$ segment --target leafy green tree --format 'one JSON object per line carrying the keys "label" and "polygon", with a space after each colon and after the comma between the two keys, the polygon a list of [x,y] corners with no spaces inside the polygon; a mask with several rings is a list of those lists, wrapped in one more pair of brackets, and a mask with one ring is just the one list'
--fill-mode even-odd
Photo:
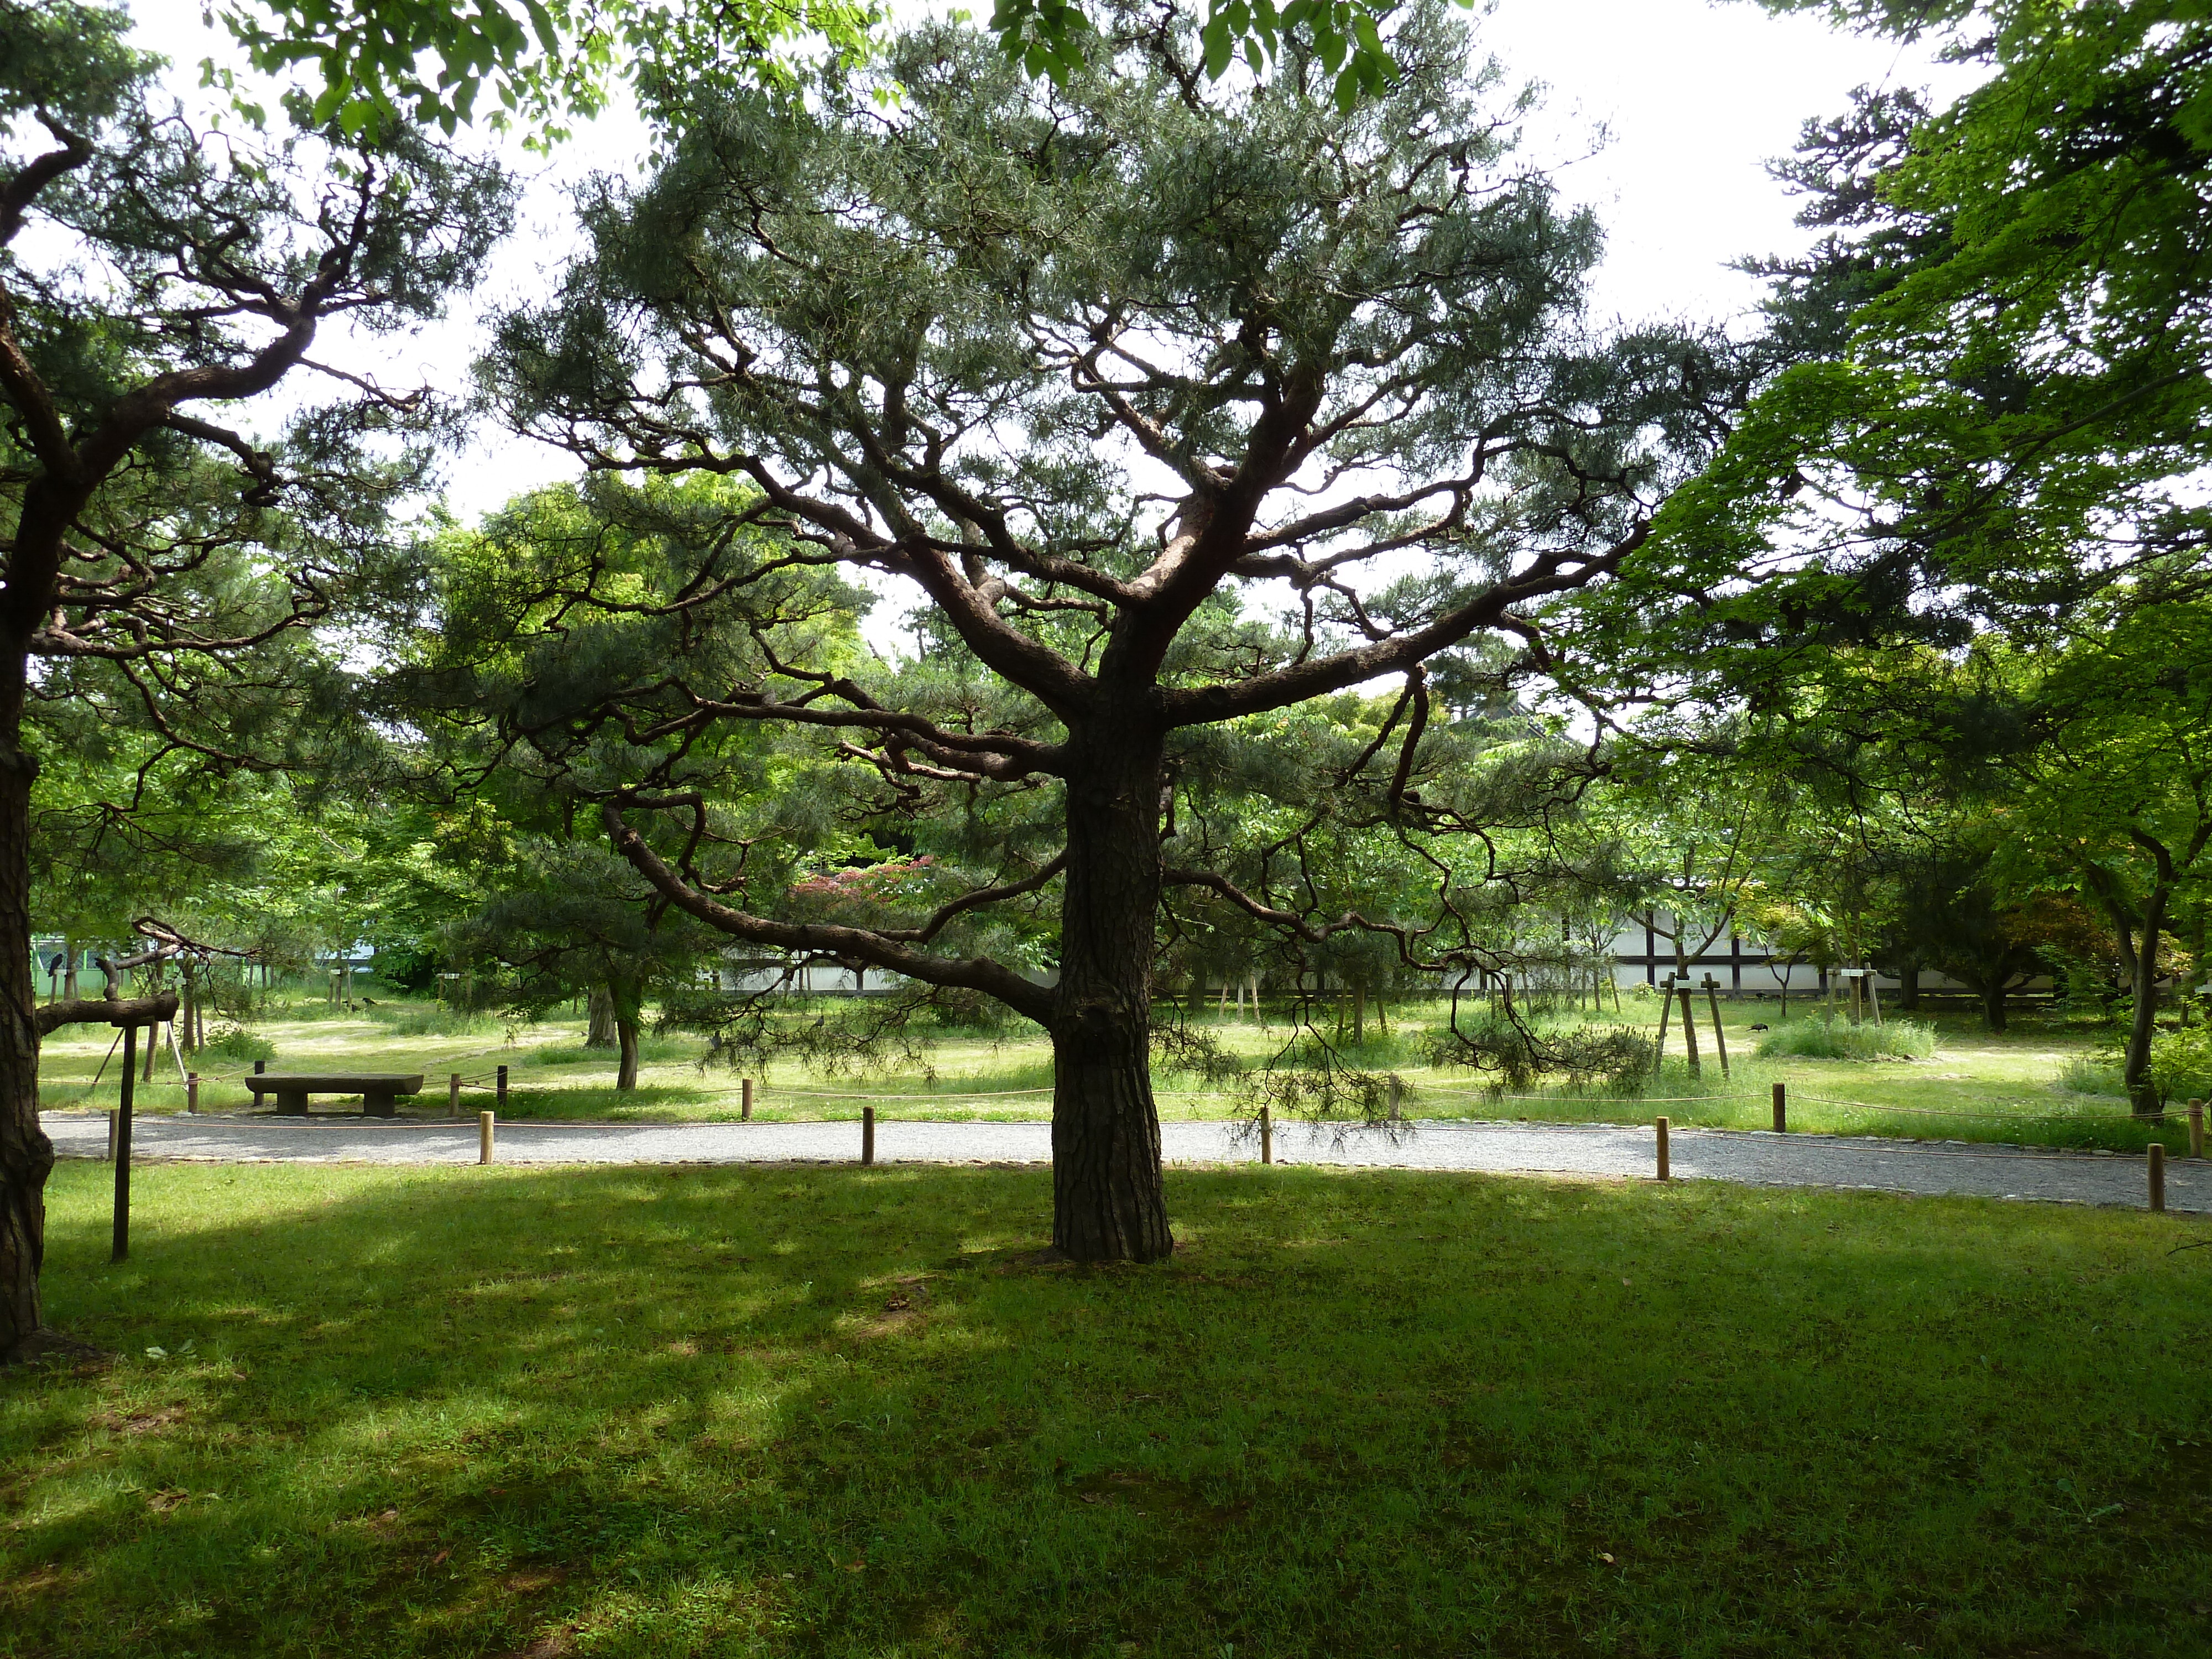
{"label": "leafy green tree", "polygon": [[[441,126],[448,134],[481,114],[496,126],[520,118],[541,139],[563,136],[562,118],[600,110],[615,76],[631,76],[653,108],[674,88],[751,81],[787,88],[796,52],[814,43],[848,59],[864,53],[880,9],[866,0],[721,0],[711,8],[665,0],[489,0],[465,8],[404,0],[234,0],[214,13],[257,68],[270,74],[312,64],[323,83],[293,100],[302,124],[371,135],[410,123]],[[1296,39],[1333,77],[1334,94],[1344,106],[1383,90],[1397,70],[1382,34],[1396,0],[1212,0],[1200,38],[1203,74],[1218,82],[1235,62],[1261,72]],[[1064,81],[1102,47],[1093,9],[1063,0],[996,0],[990,26],[1006,55],[1030,74]],[[1176,27],[1176,10],[1164,0],[1154,8],[1157,27]]]}
{"label": "leafy green tree", "polygon": [[[1517,163],[1459,27],[1426,5],[1401,13],[1388,41],[1401,72],[1384,94],[1347,113],[1324,99],[1330,72],[1295,41],[1261,85],[1207,84],[1198,33],[1171,15],[1120,10],[1064,88],[1028,82],[984,39],[957,23],[920,27],[888,46],[880,69],[830,76],[803,110],[761,94],[711,92],[676,112],[669,155],[639,187],[606,183],[585,207],[593,251],[565,274],[560,301],[503,324],[488,381],[515,423],[605,471],[744,478],[783,544],[751,575],[821,565],[884,573],[925,594],[923,660],[908,672],[785,649],[763,608],[750,659],[711,674],[660,661],[544,700],[533,731],[605,733],[605,818],[617,846],[667,901],[738,940],[825,954],[998,1001],[1047,1028],[1055,1048],[1055,1243],[1075,1258],[1159,1260],[1170,1247],[1147,1060],[1158,909],[1169,888],[1204,887],[1272,926],[1274,908],[1161,845],[1172,752],[1195,729],[1291,708],[1382,678],[1407,683],[1407,712],[1367,763],[1385,798],[1401,800],[1400,756],[1421,739],[1421,665],[1471,641],[1528,638],[1548,599],[1604,579],[1644,538],[1650,510],[1704,454],[1743,387],[1732,348],[1673,328],[1607,335],[1581,313],[1597,230]],[[959,840],[993,879],[856,920],[808,920],[748,862],[767,854],[671,781],[715,734],[766,722],[807,735],[879,792],[876,818]],[[1057,890],[1056,981],[1044,984],[975,943],[988,908],[1031,906]],[[883,120],[876,95],[896,84],[900,118]]]}
{"label": "leafy green tree", "polygon": [[[434,313],[451,288],[471,276],[506,222],[509,191],[497,175],[404,134],[377,146],[335,146],[312,134],[283,143],[216,143],[155,104],[154,63],[125,46],[121,11],[67,1],[35,6],[0,3],[0,398],[6,409],[0,493],[9,523],[0,561],[0,1355],[15,1352],[38,1332],[43,1184],[52,1153],[36,1121],[37,1026],[31,1017],[28,835],[36,768],[26,710],[52,665],[98,665],[131,684],[147,722],[220,757],[239,753],[194,727],[179,686],[221,680],[201,667],[258,655],[276,636],[332,621],[390,544],[380,528],[395,494],[420,486],[422,455],[410,440],[432,410],[341,376],[334,401],[307,398],[282,438],[263,441],[216,420],[215,411],[318,371],[310,355],[319,331],[333,319],[393,328]],[[249,702],[252,674],[240,671],[231,689]]]}

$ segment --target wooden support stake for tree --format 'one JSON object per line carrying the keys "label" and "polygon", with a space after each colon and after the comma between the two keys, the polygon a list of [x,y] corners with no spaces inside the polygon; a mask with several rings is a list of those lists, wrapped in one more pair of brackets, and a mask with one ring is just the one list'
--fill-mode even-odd
{"label": "wooden support stake for tree", "polygon": [[1656,1178],[1662,1182],[1670,1179],[1669,1147],[1669,1119],[1662,1115],[1656,1119]]}
{"label": "wooden support stake for tree", "polygon": [[750,1121],[752,1115],[754,1099],[754,1079],[745,1077],[741,1083],[741,1121]]}
{"label": "wooden support stake for tree", "polygon": [[1703,977],[1703,987],[1707,991],[1710,1012],[1717,1049],[1724,1080],[1729,1074],[1729,1065],[1717,1000],[1717,981],[1710,972]]}
{"label": "wooden support stake for tree", "polygon": [[479,1165],[490,1165],[495,1160],[495,1112],[489,1110],[479,1112]]}
{"label": "wooden support stake for tree", "polygon": [[2204,1133],[2205,1102],[2201,1099],[2191,1099],[2187,1109],[2190,1156],[2193,1159],[2202,1159],[2204,1155]]}
{"label": "wooden support stake for tree", "polygon": [[2148,1148],[2148,1207],[2154,1212],[2163,1212],[2166,1208],[2165,1182],[2165,1148],[2161,1143],[2154,1141]]}
{"label": "wooden support stake for tree", "polygon": [[1261,1161],[1263,1165],[1269,1165],[1273,1164],[1272,1125],[1269,1108],[1264,1104],[1261,1107],[1259,1119],[1261,1149]]}
{"label": "wooden support stake for tree", "polygon": [[1664,1043],[1674,1000],[1673,995],[1674,976],[1670,974],[1661,980],[1662,1007],[1662,1020],[1655,1047],[1655,1075],[1658,1072],[1663,1061]]}
{"label": "wooden support stake for tree", "polygon": [[137,1025],[126,1026],[119,1108],[113,1121],[112,1158],[114,1164],[112,1241],[111,1263],[119,1263],[127,1259],[131,1199],[130,1181]]}
{"label": "wooden support stake for tree", "polygon": [[862,1144],[860,1162],[864,1167],[872,1165],[875,1160],[875,1114],[872,1105],[864,1105],[862,1115]]}
{"label": "wooden support stake for tree", "polygon": [[496,1067],[496,1091],[495,1094],[496,1108],[504,1110],[508,1104],[508,1067],[503,1064]]}
{"label": "wooden support stake for tree", "polygon": [[1776,1133],[1787,1133],[1786,1107],[1786,1089],[1784,1084],[1778,1081],[1772,1085],[1771,1092],[1772,1116],[1772,1127]]}

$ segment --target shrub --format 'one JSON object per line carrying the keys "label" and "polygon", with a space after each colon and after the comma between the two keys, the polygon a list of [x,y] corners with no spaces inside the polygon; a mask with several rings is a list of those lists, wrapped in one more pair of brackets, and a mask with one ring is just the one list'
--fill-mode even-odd
{"label": "shrub", "polygon": [[1931,1026],[1914,1020],[1894,1020],[1881,1024],[1799,1020],[1778,1027],[1762,1036],[1756,1052],[1760,1058],[1787,1057],[1856,1060],[1926,1058],[1936,1051],[1936,1033]]}
{"label": "shrub", "polygon": [[[2184,1028],[2160,1030],[2153,1036],[2148,1068],[2150,1080],[2162,1103],[2212,1097],[2212,1028],[2199,1024]],[[2119,1092],[2116,1067],[2114,1092]]]}
{"label": "shrub", "polygon": [[214,1034],[200,1047],[199,1054],[246,1061],[271,1060],[276,1057],[276,1048],[271,1041],[236,1024],[228,1024],[218,1027]]}

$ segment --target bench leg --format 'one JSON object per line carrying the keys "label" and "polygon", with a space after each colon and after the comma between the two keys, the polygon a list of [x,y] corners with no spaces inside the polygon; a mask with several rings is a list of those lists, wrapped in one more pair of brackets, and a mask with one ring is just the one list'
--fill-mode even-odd
{"label": "bench leg", "polygon": [[365,1116],[392,1118],[396,1115],[395,1097],[388,1093],[372,1093],[364,1094],[363,1111]]}
{"label": "bench leg", "polygon": [[276,1092],[276,1109],[279,1114],[306,1115],[308,1110],[307,1097],[306,1091],[279,1091]]}

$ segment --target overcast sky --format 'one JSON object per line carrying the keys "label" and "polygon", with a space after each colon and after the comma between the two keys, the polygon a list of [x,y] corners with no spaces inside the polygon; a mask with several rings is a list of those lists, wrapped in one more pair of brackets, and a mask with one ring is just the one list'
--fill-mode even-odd
{"label": "overcast sky", "polygon": [[[1796,250],[1808,240],[1791,222],[1796,204],[1765,172],[1769,159],[1787,152],[1806,118],[1838,111],[1858,84],[1931,84],[1948,95],[1963,86],[1959,72],[1887,43],[1836,34],[1813,17],[1773,18],[1747,0],[1502,0],[1477,26],[1481,43],[1502,61],[1510,82],[1540,82],[1547,89],[1543,106],[1527,125],[1528,152],[1555,165],[1563,191],[1595,207],[1608,233],[1608,252],[1596,283],[1599,311],[1637,319],[1665,313],[1707,319],[1741,314],[1756,299],[1754,283],[1727,266],[1741,255]],[[513,165],[531,179],[520,229],[489,270],[478,301],[501,303],[538,293],[572,240],[565,191],[593,170],[634,170],[642,134],[634,120],[617,116],[585,127],[550,162],[514,149]],[[459,301],[451,325],[413,337],[344,352],[325,341],[319,350],[351,368],[374,369],[386,383],[461,386],[479,337],[471,317],[478,305]],[[466,517],[572,470],[564,455],[494,433],[452,466],[449,500]],[[199,26],[199,0],[130,0],[143,42],[176,63],[180,90],[196,81],[198,60],[224,46]]]}

